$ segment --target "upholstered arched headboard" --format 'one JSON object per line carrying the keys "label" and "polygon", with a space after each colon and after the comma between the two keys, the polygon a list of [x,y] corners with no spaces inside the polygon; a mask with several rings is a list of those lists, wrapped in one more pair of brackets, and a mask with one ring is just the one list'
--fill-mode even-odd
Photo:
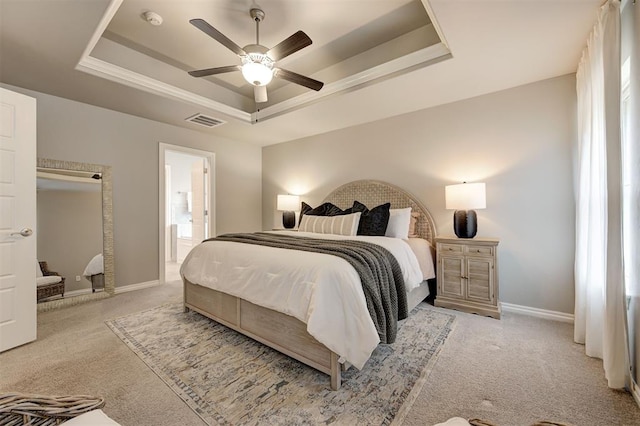
{"label": "upholstered arched headboard", "polygon": [[416,224],[416,232],[419,237],[428,240],[435,248],[435,243],[436,229],[434,220],[428,210],[416,199],[412,195],[400,188],[390,184],[381,181],[371,180],[358,180],[342,185],[330,193],[324,200],[324,202],[330,202],[343,209],[351,207],[355,199],[370,208],[389,202],[392,209],[412,207],[412,212],[419,213]]}

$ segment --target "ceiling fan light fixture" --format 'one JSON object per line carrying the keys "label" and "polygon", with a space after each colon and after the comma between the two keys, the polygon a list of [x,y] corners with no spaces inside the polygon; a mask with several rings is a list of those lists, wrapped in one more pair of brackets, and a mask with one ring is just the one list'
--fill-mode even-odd
{"label": "ceiling fan light fixture", "polygon": [[259,54],[250,54],[243,58],[242,72],[243,76],[247,82],[255,86],[265,86],[273,79],[273,61],[265,55]]}
{"label": "ceiling fan light fixture", "polygon": [[250,10],[250,15],[256,24],[256,44],[250,44],[242,48],[201,18],[189,19],[191,24],[236,54],[242,60],[242,66],[234,65],[187,71],[193,77],[204,77],[241,70],[244,79],[254,87],[254,99],[257,104],[267,102],[266,86],[271,82],[274,77],[284,80],[318,91],[323,87],[324,83],[282,68],[274,68],[276,62],[312,44],[312,40],[304,32],[300,30],[270,49],[260,44],[259,31],[259,24],[265,17],[264,11],[256,7]]}

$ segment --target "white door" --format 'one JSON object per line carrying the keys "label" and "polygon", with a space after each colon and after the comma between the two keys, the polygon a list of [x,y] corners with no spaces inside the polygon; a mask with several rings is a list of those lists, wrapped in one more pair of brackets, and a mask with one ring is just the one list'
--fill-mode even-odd
{"label": "white door", "polygon": [[205,176],[206,172],[206,158],[201,158],[193,163],[191,169],[192,215],[192,247],[199,245],[206,237],[206,181]]}
{"label": "white door", "polygon": [[0,335],[0,352],[36,340],[36,238],[35,234],[36,220],[36,100],[32,98],[0,88]]}

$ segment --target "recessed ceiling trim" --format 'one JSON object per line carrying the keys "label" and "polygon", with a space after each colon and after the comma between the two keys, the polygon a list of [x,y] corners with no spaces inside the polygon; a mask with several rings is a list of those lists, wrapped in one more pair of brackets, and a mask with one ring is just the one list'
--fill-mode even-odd
{"label": "recessed ceiling trim", "polygon": [[448,43],[440,26],[436,16],[428,0],[421,0],[423,6],[435,30],[438,37],[443,45],[450,51]]}
{"label": "recessed ceiling trim", "polygon": [[92,184],[101,184],[99,178],[95,179],[91,176],[100,175],[92,172],[81,172],[74,174],[68,174],[54,173],[45,171],[49,169],[41,169],[39,167],[36,174],[37,178],[42,178],[62,181],[75,182],[85,183]]}
{"label": "recessed ceiling trim", "polygon": [[91,53],[99,41],[105,31],[117,12],[124,0],[111,0],[104,14],[94,32],[81,57],[80,62],[84,58],[89,57]]}
{"label": "recessed ceiling trim", "polygon": [[243,121],[247,123],[251,123],[251,114],[210,99],[176,87],[96,58],[89,56],[81,58],[75,69],[119,83],[155,94],[190,103],[199,106],[217,111]]}
{"label": "recessed ceiling trim", "polygon": [[428,47],[335,82],[326,84],[321,92],[307,92],[254,113],[248,113],[208,98],[204,97],[110,63],[90,56],[81,58],[76,69],[107,79],[152,93],[183,101],[219,112],[240,120],[246,123],[255,124],[259,118],[260,122],[291,110],[367,83],[374,80],[410,67],[428,63],[451,54],[449,50],[442,42]]}
{"label": "recessed ceiling trim", "polygon": [[412,67],[423,65],[427,65],[438,59],[443,59],[450,56],[450,50],[442,43],[436,44],[382,64],[332,83],[326,84],[320,92],[308,92],[263,109],[251,116],[255,119],[259,115],[260,122],[270,118],[304,105],[357,87],[392,74],[396,72],[406,70]]}
{"label": "recessed ceiling trim", "polygon": [[111,21],[114,17],[124,0],[111,0],[75,68],[81,71],[122,84],[152,93],[186,102],[223,113],[247,123],[252,123],[251,114],[190,92],[134,72],[99,59],[92,57],[91,53],[96,46]]}

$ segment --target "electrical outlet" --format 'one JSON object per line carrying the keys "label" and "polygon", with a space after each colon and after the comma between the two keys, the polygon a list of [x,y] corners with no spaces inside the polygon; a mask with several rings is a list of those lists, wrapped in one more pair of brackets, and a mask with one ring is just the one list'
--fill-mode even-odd
{"label": "electrical outlet", "polygon": [[81,280],[81,276],[76,276],[75,279],[75,281],[79,282]]}

